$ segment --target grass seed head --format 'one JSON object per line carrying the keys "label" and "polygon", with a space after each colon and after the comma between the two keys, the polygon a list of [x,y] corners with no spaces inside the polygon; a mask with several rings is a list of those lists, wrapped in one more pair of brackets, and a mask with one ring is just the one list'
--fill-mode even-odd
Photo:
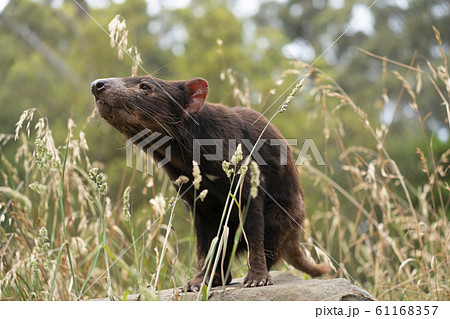
{"label": "grass seed head", "polygon": [[177,180],[175,180],[174,184],[177,186],[182,186],[180,185],[185,184],[189,182],[189,178],[186,176],[182,175],[178,177]]}
{"label": "grass seed head", "polygon": [[282,113],[286,111],[288,107],[303,85],[304,81],[304,79],[302,79],[294,88],[290,95],[287,98],[281,107],[279,112]]}
{"label": "grass seed head", "polygon": [[203,202],[206,197],[208,193],[208,190],[206,189],[204,190],[199,194],[198,199],[199,199]]}
{"label": "grass seed head", "polygon": [[231,159],[231,163],[235,166],[241,161],[242,161],[243,157],[242,148],[241,144],[239,144],[236,149],[236,150]]}
{"label": "grass seed head", "polygon": [[229,179],[234,172],[234,169],[232,168],[230,168],[231,163],[227,161],[223,161],[222,164],[222,168],[223,170],[226,174]]}
{"label": "grass seed head", "polygon": [[131,216],[131,212],[130,197],[130,186],[128,186],[125,190],[123,194],[123,213],[126,219],[129,220],[130,220]]}
{"label": "grass seed head", "polygon": [[156,215],[160,216],[160,215],[164,214],[164,213],[166,209],[166,202],[162,193],[158,193],[154,198],[149,201],[152,207],[152,208],[156,214]]}
{"label": "grass seed head", "polygon": [[259,165],[254,161],[252,161],[250,165],[251,186],[250,191],[250,195],[252,198],[256,198],[258,193],[258,187],[260,184],[260,172]]}
{"label": "grass seed head", "polygon": [[195,189],[198,190],[199,190],[200,184],[202,180],[202,178],[199,166],[197,162],[195,161],[193,161],[193,174],[192,172],[194,179],[193,184]]}

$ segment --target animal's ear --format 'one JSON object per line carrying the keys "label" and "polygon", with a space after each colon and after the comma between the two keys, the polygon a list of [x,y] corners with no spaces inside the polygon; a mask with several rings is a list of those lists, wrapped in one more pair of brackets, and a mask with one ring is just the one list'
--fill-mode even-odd
{"label": "animal's ear", "polygon": [[208,91],[208,85],[207,81],[201,78],[194,78],[185,82],[185,90],[187,97],[187,104],[185,110],[189,113],[195,112],[199,110],[204,104]]}

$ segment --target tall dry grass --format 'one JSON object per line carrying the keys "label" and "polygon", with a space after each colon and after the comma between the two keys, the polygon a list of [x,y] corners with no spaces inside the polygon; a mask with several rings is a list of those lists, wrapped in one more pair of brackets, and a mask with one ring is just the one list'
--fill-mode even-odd
{"label": "tall dry grass", "polygon": [[[312,66],[298,63],[295,68],[307,70],[307,75],[314,83],[311,92],[323,106],[325,151],[327,158],[327,147],[332,139],[336,140],[340,154],[338,160],[339,166],[345,173],[345,187],[341,186],[344,179],[334,181],[334,174],[328,170],[322,171],[311,165],[304,166],[303,173],[308,175],[321,188],[330,208],[322,214],[315,213],[307,223],[307,230],[325,243],[338,242],[338,253],[334,254],[338,276],[343,276],[353,280],[381,300],[448,300],[450,296],[448,277],[450,261],[449,257],[450,247],[449,222],[450,202],[448,177],[450,150],[445,151],[436,158],[433,142],[433,134],[428,127],[426,121],[430,114],[424,116],[418,101],[423,88],[423,82],[428,81],[446,112],[447,118],[442,119],[441,125],[449,127],[450,117],[449,105],[450,85],[447,60],[438,30],[434,29],[441,54],[442,64],[435,66],[427,61],[428,71],[421,69],[414,56],[409,66],[359,49],[367,56],[382,61],[383,77],[392,77],[398,80],[402,87],[396,100],[394,117],[401,106],[400,101],[405,98],[417,119],[425,148],[416,147],[416,154],[407,154],[419,158],[422,165],[423,183],[418,185],[407,180],[404,171],[391,156],[386,145],[396,124],[394,120],[388,125],[377,122],[372,123],[362,107],[356,104],[343,88],[324,72]],[[352,109],[355,119],[361,123],[361,133],[370,138],[372,147],[365,145],[346,145],[345,131],[338,128],[330,129],[330,123],[339,119],[339,109]],[[353,204],[353,213],[342,211],[342,201]],[[326,225],[327,234],[316,228],[315,224]],[[387,92],[388,88],[384,87],[382,92],[384,101],[388,102]],[[397,67],[389,74],[387,64]],[[310,244],[314,244],[311,240],[307,239]]]}
{"label": "tall dry grass", "polygon": [[[153,178],[162,180],[160,176],[146,178],[143,193],[148,200],[140,215],[132,213],[130,194],[137,191],[133,186],[133,176],[120,187],[121,191],[113,201],[107,194],[107,179],[98,168],[102,163],[91,163],[88,153],[89,149],[83,131],[74,137],[75,122],[68,120],[68,137],[65,145],[55,146],[51,131],[45,118],[39,118],[36,123],[31,123],[37,110],[31,109],[24,112],[18,123],[15,135],[2,135],[1,172],[5,185],[0,187],[1,213],[0,300],[73,300],[104,296],[120,299],[129,292],[136,292],[152,283],[152,268],[162,271],[162,278],[171,277],[171,265],[174,261],[167,257],[162,265],[157,259],[163,241],[160,232],[167,227],[162,221],[167,205],[163,195],[154,193]],[[13,144],[17,151],[13,159],[7,159],[3,151],[7,143]],[[171,252],[176,251],[171,241],[164,248]]]}
{"label": "tall dry grass", "polygon": [[[92,160],[84,133],[69,118],[66,143],[56,146],[45,116],[35,119],[38,110],[29,109],[20,117],[15,134],[0,134],[0,171],[4,185],[0,186],[0,300],[73,300],[105,297],[124,299],[130,293],[142,293],[144,298],[155,299],[154,290],[184,285],[194,273],[196,263],[191,219],[185,217],[191,230],[180,235],[174,225],[179,204],[179,195],[174,192],[164,174],[159,171],[153,178],[125,168],[118,194],[110,194],[107,177],[102,172],[104,165]],[[400,96],[406,95],[419,122],[427,147],[410,156],[418,156],[423,166],[424,182],[420,185],[413,185],[406,179],[405,174],[390,154],[386,145],[395,124],[384,126],[372,120],[332,78],[318,68],[298,62],[277,81],[268,96],[273,96],[290,75],[304,75],[306,88],[315,98],[323,120],[324,156],[329,159],[330,139],[336,140],[341,155],[336,160],[343,172],[338,177],[330,168],[321,169],[307,164],[299,168],[304,181],[307,176],[327,205],[323,211],[310,212],[304,226],[306,234],[303,246],[317,257],[330,261],[335,269],[334,277],[346,277],[383,300],[448,300],[450,296],[448,279],[449,265],[449,187],[447,175],[450,150],[436,159],[425,118],[421,114],[417,96],[423,93],[421,81],[429,81],[448,112],[450,83],[446,56],[442,53],[442,64],[436,67],[429,63],[425,72],[413,60],[409,66],[367,52],[368,58],[378,58],[383,64],[383,76],[396,78],[402,86]],[[361,123],[360,134],[367,136],[375,147],[364,145],[347,145],[343,130],[331,124],[339,120],[339,109],[352,109],[354,119]],[[250,105],[248,81],[239,82],[233,70],[225,69],[222,77],[232,85],[235,97],[241,104]],[[233,271],[241,274],[246,272],[245,259],[240,266],[235,265]],[[219,261],[211,255],[209,267],[220,267]],[[143,205],[134,205],[134,197],[143,197]],[[6,148],[15,149],[13,157],[6,157]],[[278,269],[296,272],[286,263]],[[397,69],[389,75],[387,64],[395,65]],[[414,88],[408,80],[413,77],[417,80]],[[220,245],[223,238],[219,235],[214,245]],[[437,42],[443,47],[436,29]],[[343,207],[352,207],[352,211],[343,211]],[[237,188],[230,189],[230,194],[236,192]]]}

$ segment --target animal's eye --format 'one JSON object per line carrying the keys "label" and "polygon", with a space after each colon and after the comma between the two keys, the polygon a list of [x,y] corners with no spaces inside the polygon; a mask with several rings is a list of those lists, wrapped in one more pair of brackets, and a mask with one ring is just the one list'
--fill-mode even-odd
{"label": "animal's eye", "polygon": [[152,89],[146,84],[144,83],[140,85],[140,89],[142,90],[149,91]]}

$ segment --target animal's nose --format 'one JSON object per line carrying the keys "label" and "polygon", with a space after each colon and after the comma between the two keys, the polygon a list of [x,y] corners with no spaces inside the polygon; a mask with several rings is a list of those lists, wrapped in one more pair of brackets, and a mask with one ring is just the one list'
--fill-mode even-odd
{"label": "animal's nose", "polygon": [[92,94],[97,95],[98,93],[106,88],[107,80],[103,79],[99,79],[94,81],[91,83],[91,90]]}

